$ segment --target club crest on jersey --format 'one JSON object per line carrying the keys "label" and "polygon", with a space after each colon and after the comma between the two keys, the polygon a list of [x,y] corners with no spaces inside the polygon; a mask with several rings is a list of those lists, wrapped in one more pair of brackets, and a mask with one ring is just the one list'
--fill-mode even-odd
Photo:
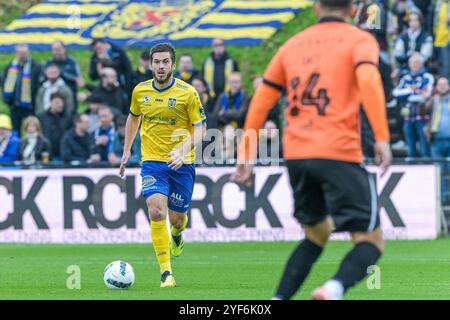
{"label": "club crest on jersey", "polygon": [[171,108],[175,108],[176,106],[176,102],[177,102],[176,98],[169,98],[168,101],[168,107]]}

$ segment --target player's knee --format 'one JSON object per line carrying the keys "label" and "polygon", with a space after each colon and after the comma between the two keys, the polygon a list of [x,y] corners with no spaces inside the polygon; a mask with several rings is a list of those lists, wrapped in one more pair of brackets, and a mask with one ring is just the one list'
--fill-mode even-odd
{"label": "player's knee", "polygon": [[363,242],[368,242],[372,244],[376,247],[377,247],[379,251],[383,253],[384,251],[384,240],[382,236],[382,233],[380,227],[372,232],[368,233],[360,233],[360,232],[352,234],[352,240],[354,244],[357,244]]}
{"label": "player's knee", "polygon": [[169,215],[170,224],[176,228],[181,228],[183,226],[184,222],[184,215],[179,214],[175,214],[173,215]]}
{"label": "player's knee", "polygon": [[165,209],[163,203],[160,201],[156,201],[152,199],[147,199],[147,204],[149,213],[151,220],[155,221],[159,221],[165,219],[166,215]]}

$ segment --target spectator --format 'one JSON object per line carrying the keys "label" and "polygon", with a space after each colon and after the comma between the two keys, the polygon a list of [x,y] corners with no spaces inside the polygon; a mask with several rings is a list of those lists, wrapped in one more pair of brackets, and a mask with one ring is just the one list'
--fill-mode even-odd
{"label": "spectator", "polygon": [[388,33],[388,21],[390,17],[389,11],[384,6],[381,2],[374,0],[363,0],[358,5],[358,9],[355,18],[356,25],[360,28],[372,34],[376,39],[380,48],[380,57],[378,66],[382,79],[385,96],[387,101],[391,100],[391,95],[393,87],[391,76],[392,70],[391,70],[389,54]]}
{"label": "spectator", "polygon": [[28,45],[24,44],[20,44],[16,46],[16,58],[5,68],[3,79],[4,79],[2,88],[3,92],[3,98],[5,102],[9,107],[14,131],[19,134],[22,122],[23,119],[34,114],[35,99],[40,82],[41,66],[31,58],[29,51]]}
{"label": "spectator", "polygon": [[446,158],[450,157],[450,91],[449,80],[445,77],[440,77],[437,82],[436,87],[436,93],[429,103],[429,107],[432,111],[432,116],[430,124],[430,128],[432,145],[432,156],[439,158]]}
{"label": "spectator", "polygon": [[429,107],[432,111],[432,117],[430,125],[431,141],[431,153],[434,158],[440,158],[439,164],[441,168],[441,187],[442,199],[448,199],[448,193],[450,190],[450,180],[445,178],[450,172],[450,162],[449,162],[443,158],[450,158],[450,89],[449,80],[444,77],[440,77],[437,81],[435,96],[429,101]]}
{"label": "spectator", "polygon": [[407,144],[407,150],[408,157],[416,157],[416,143],[419,142],[420,148],[420,152],[423,157],[430,157],[430,152],[424,129],[429,119],[425,106],[425,102],[431,95],[433,88],[434,80],[432,75],[427,72],[423,66],[422,56],[418,53],[414,53],[409,60],[409,72],[401,78],[399,85],[394,90],[393,94],[401,104],[401,113],[404,121],[403,128]]}
{"label": "spectator", "polygon": [[73,94],[70,88],[69,88],[61,77],[61,73],[58,65],[54,64],[49,64],[45,69],[46,80],[39,89],[37,94],[35,110],[36,114],[46,111],[50,108],[50,97],[52,93],[59,92],[64,99],[65,111],[71,116],[74,112],[74,99]]}
{"label": "spectator", "polygon": [[91,58],[90,64],[89,75],[92,80],[98,80],[101,76],[100,71],[102,68],[102,64],[107,64],[116,70],[117,78],[120,85],[127,95],[130,95],[132,89],[132,68],[130,60],[124,50],[102,39],[93,39],[92,45],[94,52]]}
{"label": "spectator", "polygon": [[435,39],[434,42],[434,46],[436,50],[438,61],[438,66],[439,74],[447,77],[450,77],[450,9],[449,0],[438,0],[434,3],[432,12],[433,13],[433,30]]}
{"label": "spectator", "polygon": [[418,52],[422,55],[424,66],[431,57],[433,52],[433,40],[431,36],[422,29],[423,19],[420,12],[412,12],[409,16],[409,27],[404,35],[400,36],[395,43],[394,54],[400,68],[400,77],[404,75],[407,71],[407,66],[409,59],[414,52]]}
{"label": "spectator", "polygon": [[229,91],[222,93],[217,99],[215,107],[214,116],[217,120],[218,127],[222,130],[225,141],[225,149],[224,158],[220,157],[222,159],[226,160],[235,159],[235,129],[243,127],[250,100],[248,94],[243,91],[241,75],[239,72],[234,72],[229,75],[228,80]]}
{"label": "spectator", "polygon": [[99,125],[98,109],[105,105],[102,98],[98,96],[92,95],[87,99],[87,108],[84,113],[89,116],[89,123],[90,123],[89,127],[88,132],[92,134],[98,129]]}
{"label": "spectator", "polygon": [[184,54],[180,56],[179,63],[179,71],[176,72],[175,77],[176,77],[190,84],[192,84],[192,80],[194,77],[198,77],[200,74],[199,70],[195,69],[193,65],[193,63],[192,56],[188,54]]}
{"label": "spectator", "polygon": [[[123,153],[124,144],[125,140],[125,132],[127,117],[122,115],[117,118],[117,130],[114,137],[113,141],[110,145],[110,149],[108,153],[108,159],[111,164],[119,164],[121,160]],[[141,150],[140,135],[138,131],[135,141],[132,146],[131,151],[131,156],[128,162],[130,164],[139,164],[141,160]]]}
{"label": "spectator", "polygon": [[137,69],[137,70],[133,72],[133,88],[141,82],[143,82],[149,80],[153,78],[153,74],[151,69],[150,68],[150,54],[148,50],[144,51],[143,51],[140,57],[140,65]]}
{"label": "spectator", "polygon": [[214,105],[212,100],[209,94],[209,90],[206,81],[202,78],[198,76],[192,78],[191,83],[198,93],[203,107],[208,118],[207,124],[208,128],[216,128],[217,126],[216,120],[213,115],[214,109]]}
{"label": "spectator", "polygon": [[117,110],[120,114],[128,114],[129,108],[128,103],[126,99],[126,95],[122,88],[121,88],[117,79],[117,75],[116,71],[112,68],[105,68],[101,70],[101,83],[98,87],[93,90],[92,95],[101,97],[105,104],[112,108]]}
{"label": "spectator", "polygon": [[109,160],[108,157],[109,150],[111,150],[113,144],[116,131],[115,125],[113,121],[114,118],[111,109],[108,107],[102,107],[98,109],[99,123],[99,128],[94,132],[96,151],[100,156],[101,161],[107,162]]}
{"label": "spectator", "polygon": [[229,88],[226,88],[227,79],[232,72],[239,71],[238,63],[230,57],[226,50],[224,39],[217,38],[212,41],[212,52],[208,58],[204,62],[202,72],[203,77],[207,83],[210,93],[211,98],[215,100],[224,90],[228,91]]}
{"label": "spectator", "polygon": [[73,57],[68,55],[65,45],[62,41],[55,41],[52,45],[52,57],[47,62],[46,67],[52,64],[56,64],[59,68],[61,73],[61,77],[65,82],[70,89],[73,96],[74,114],[77,110],[78,103],[77,99],[78,87],[85,87],[86,83],[82,75],[80,67],[77,61]]}
{"label": "spectator", "polygon": [[38,116],[42,126],[44,136],[49,140],[51,144],[51,148],[53,155],[53,160],[58,161],[60,160],[60,142],[61,138],[64,134],[71,126],[71,116],[66,113],[64,103],[64,97],[60,93],[56,92],[51,95],[51,103],[50,108],[46,111],[42,111]]}
{"label": "spectator", "polygon": [[0,163],[7,163],[17,161],[19,153],[20,140],[18,136],[12,131],[13,129],[12,123],[10,117],[4,114],[0,114]]}
{"label": "spectator", "polygon": [[392,8],[392,12],[394,15],[396,22],[396,33],[401,35],[405,32],[408,26],[408,22],[410,13],[413,12],[418,12],[419,10],[415,5],[413,1],[411,0],[397,0],[396,2],[395,0]]}
{"label": "spectator", "polygon": [[[280,113],[281,107],[280,102],[277,102],[272,108],[269,113],[267,118],[267,122],[271,122],[273,123],[268,126],[278,128],[280,123]],[[256,76],[253,80],[253,88],[255,93],[259,86],[263,83],[263,77],[261,76]]]}
{"label": "spectator", "polygon": [[[269,113],[266,121],[264,125],[264,130],[260,130],[260,139],[261,143],[259,149],[260,152],[259,157],[261,159],[274,161],[278,161],[282,154],[282,146],[280,142],[280,132],[279,128],[280,120],[280,108],[281,110],[280,102],[277,102],[272,108]],[[253,88],[255,93],[258,88],[263,82],[263,76],[256,76],[253,80]]]}
{"label": "spectator", "polygon": [[228,81],[229,91],[221,93],[217,100],[214,113],[216,114],[219,128],[228,125],[230,125],[235,128],[242,128],[244,123],[250,99],[247,93],[243,91],[241,74],[238,72],[234,72],[229,75]]}
{"label": "spectator", "polygon": [[90,124],[89,116],[85,114],[78,114],[74,116],[73,127],[63,135],[60,146],[61,154],[61,159],[65,162],[74,162],[76,161],[81,162],[94,163],[100,161],[100,155],[95,152],[95,144],[93,135],[88,132]]}
{"label": "spectator", "polygon": [[23,161],[25,165],[26,164],[33,164],[40,161],[44,162],[48,162],[51,158],[51,145],[49,140],[43,136],[42,132],[42,128],[40,122],[38,118],[34,116],[28,116],[24,121],[22,139],[20,144],[19,153],[19,160]]}

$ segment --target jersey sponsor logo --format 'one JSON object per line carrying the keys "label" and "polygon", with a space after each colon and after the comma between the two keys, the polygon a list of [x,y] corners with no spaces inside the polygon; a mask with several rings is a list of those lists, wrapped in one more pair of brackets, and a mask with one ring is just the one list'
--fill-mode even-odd
{"label": "jersey sponsor logo", "polygon": [[175,118],[166,117],[162,116],[144,116],[143,120],[154,124],[161,124],[176,125],[177,122]]}
{"label": "jersey sponsor logo", "polygon": [[169,98],[168,101],[168,107],[171,108],[175,108],[176,106],[177,101],[176,98]]}
{"label": "jersey sponsor logo", "polygon": [[144,176],[142,179],[142,188],[143,192],[145,190],[155,189],[156,187],[157,186],[153,186],[157,180],[157,179],[150,175],[148,176]]}
{"label": "jersey sponsor logo", "polygon": [[156,102],[160,103],[164,102],[164,99],[160,98],[156,98],[155,101]]}
{"label": "jersey sponsor logo", "polygon": [[143,103],[149,103],[150,101],[150,96],[146,96],[148,95],[144,96],[143,101]]}

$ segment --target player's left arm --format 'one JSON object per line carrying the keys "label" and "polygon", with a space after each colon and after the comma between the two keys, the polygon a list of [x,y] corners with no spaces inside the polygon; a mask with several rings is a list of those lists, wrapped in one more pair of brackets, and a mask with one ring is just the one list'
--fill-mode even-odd
{"label": "player's left arm", "polygon": [[168,162],[169,167],[175,170],[179,169],[183,165],[186,155],[194,148],[200,145],[206,133],[206,116],[204,110],[197,92],[194,89],[187,103],[187,109],[189,117],[191,123],[194,128],[193,132],[185,142],[178,147],[173,150],[169,153],[170,160]]}
{"label": "player's left arm", "polygon": [[357,84],[363,105],[365,111],[376,141],[375,148],[375,161],[382,169],[381,173],[383,176],[390,164],[392,159],[389,142],[390,138],[387,117],[385,97],[380,73],[378,69],[379,51],[378,43],[372,36],[368,36],[360,40],[357,45],[353,50],[353,60]]}

